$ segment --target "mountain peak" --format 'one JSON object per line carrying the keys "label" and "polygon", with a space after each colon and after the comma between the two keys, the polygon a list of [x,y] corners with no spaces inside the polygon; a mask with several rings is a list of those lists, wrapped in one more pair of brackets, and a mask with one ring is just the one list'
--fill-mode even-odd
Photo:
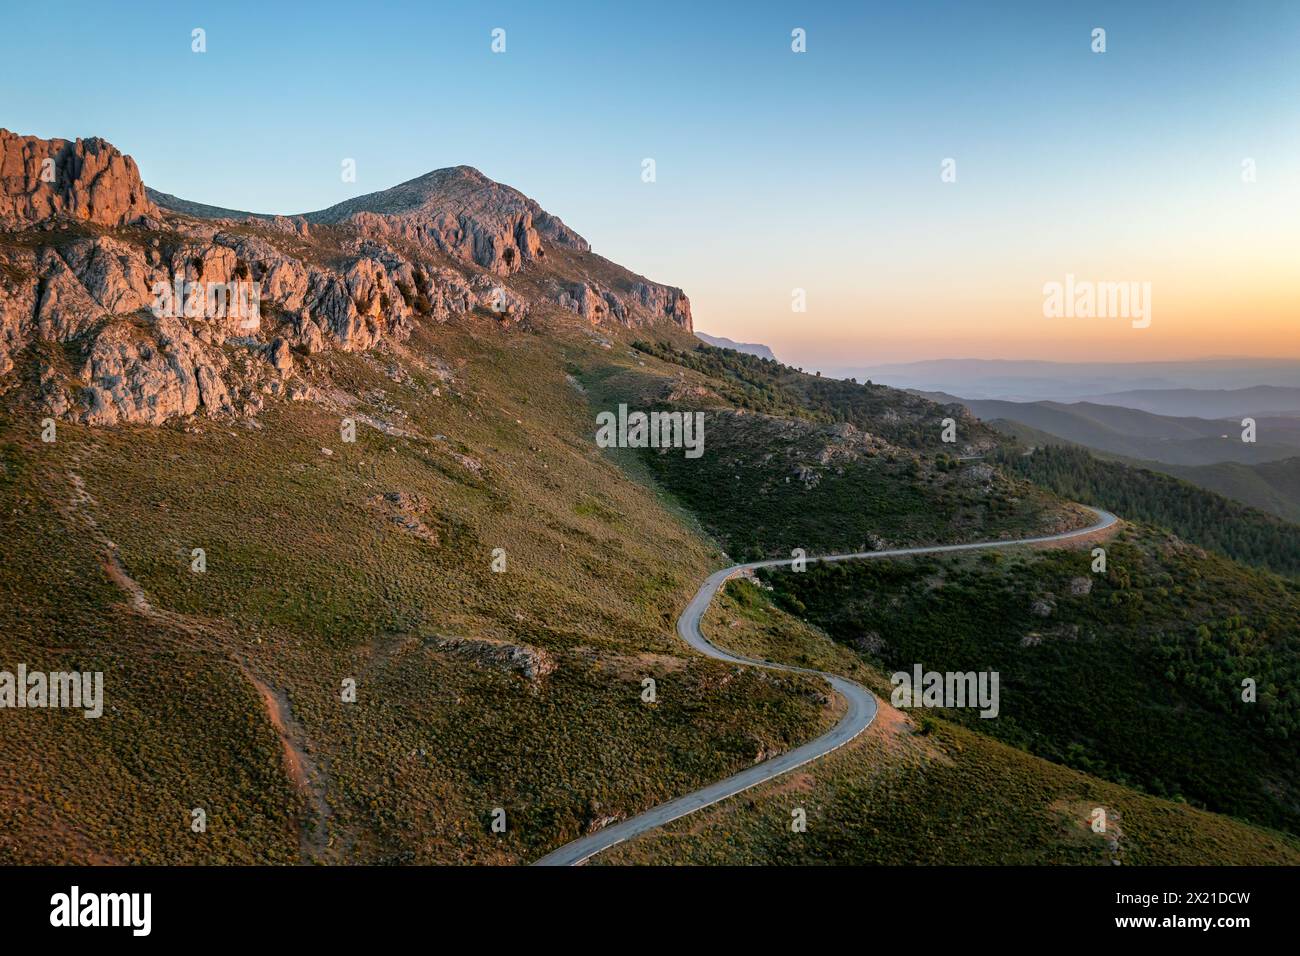
{"label": "mountain peak", "polygon": [[409,215],[419,212],[445,208],[449,202],[464,203],[477,193],[488,193],[481,200],[503,204],[512,199],[525,203],[531,202],[521,192],[493,181],[473,166],[461,165],[436,169],[387,189],[358,196],[321,210],[303,214],[309,221],[326,223],[343,221],[356,212],[368,212],[384,215]]}
{"label": "mountain peak", "polygon": [[413,240],[434,244],[439,250],[474,262],[498,274],[508,275],[545,256],[542,240],[589,252],[587,241],[518,190],[490,179],[474,166],[463,165],[435,170],[391,188],[350,199],[303,217],[310,223],[329,224],[347,221],[379,233],[395,232]]}

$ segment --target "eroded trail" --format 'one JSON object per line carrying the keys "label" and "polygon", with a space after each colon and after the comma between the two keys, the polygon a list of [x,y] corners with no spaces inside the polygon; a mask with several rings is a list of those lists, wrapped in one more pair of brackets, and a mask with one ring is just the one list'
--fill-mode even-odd
{"label": "eroded trail", "polygon": [[257,690],[262,700],[267,717],[280,737],[286,770],[298,790],[311,806],[315,818],[310,826],[304,821],[302,828],[302,848],[304,859],[310,860],[325,856],[329,848],[328,822],[332,815],[324,790],[319,769],[305,747],[305,732],[293,715],[288,699],[251,671],[243,661],[237,661],[242,674]]}
{"label": "eroded trail", "polygon": [[123,593],[133,611],[176,631],[201,638],[195,646],[207,646],[225,656],[256,690],[266,717],[280,739],[286,773],[309,808],[312,818],[300,821],[300,847],[303,860],[308,862],[325,857],[329,853],[328,824],[331,814],[325,791],[325,776],[307,751],[305,731],[293,715],[287,696],[273,688],[255,672],[238,649],[238,643],[223,622],[170,611],[153,605],[142,586],[131,576],[122,560],[117,546],[101,528],[92,513],[98,503],[87,491],[84,480],[76,472],[67,472],[71,493],[60,509],[65,519],[83,528],[99,554],[100,563],[109,580]]}
{"label": "eroded trail", "polygon": [[[564,845],[537,861],[535,865],[573,865],[582,863],[603,850],[779,776],[831,752],[858,736],[872,723],[878,709],[875,697],[864,687],[839,675],[739,656],[714,645],[702,634],[700,623],[716,592],[732,577],[747,570],[791,565],[790,558],[735,565],[714,573],[702,585],[677,620],[677,633],[686,643],[707,656],[724,661],[783,671],[817,675],[827,680],[848,705],[844,716],[831,730],[816,739],[717,782]],[[1057,534],[1018,539],[840,554],[808,559],[809,563],[884,558],[1052,543],[1091,536],[1112,527],[1118,519],[1108,512],[1088,507],[1098,520],[1085,528]]]}

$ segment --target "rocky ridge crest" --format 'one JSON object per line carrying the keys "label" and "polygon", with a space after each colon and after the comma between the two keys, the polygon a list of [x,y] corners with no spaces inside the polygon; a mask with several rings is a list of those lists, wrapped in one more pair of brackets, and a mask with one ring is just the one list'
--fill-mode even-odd
{"label": "rocky ridge crest", "polygon": [[[0,392],[28,358],[40,410],[55,417],[98,426],[130,422],[158,425],[183,415],[254,415],[269,398],[306,396],[310,391],[300,373],[313,355],[327,350],[364,351],[403,341],[418,323],[467,315],[511,327],[533,315],[574,313],[593,324],[643,325],[666,319],[690,329],[689,301],[679,289],[658,285],[599,259],[598,275],[617,278],[617,289],[592,280],[584,263],[597,260],[584,239],[529,198],[467,166],[439,170],[386,191],[352,199],[320,212],[293,217],[246,214],[189,202],[144,188],[135,162],[102,140],[42,140],[0,131]],[[257,302],[255,316],[236,306],[236,289]],[[526,271],[529,282],[513,287],[510,279]],[[560,262],[547,248],[566,250]]]}

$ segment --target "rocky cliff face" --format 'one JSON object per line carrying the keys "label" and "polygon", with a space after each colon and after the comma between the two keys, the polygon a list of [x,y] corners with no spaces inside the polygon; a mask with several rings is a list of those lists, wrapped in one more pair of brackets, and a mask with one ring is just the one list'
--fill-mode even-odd
{"label": "rocky cliff face", "polygon": [[45,140],[0,129],[0,223],[11,227],[40,222],[59,216],[107,226],[120,226],[158,212],[147,197],[135,162],[102,139],[94,138],[72,142],[60,139]]}
{"label": "rocky cliff face", "polygon": [[[128,422],[160,424],[182,415],[252,415],[268,400],[310,395],[303,372],[320,351],[366,351],[402,341],[417,323],[472,315],[510,326],[522,320],[575,313],[593,324],[641,325],[666,320],[691,328],[689,302],[681,290],[651,283],[591,254],[586,241],[530,199],[468,167],[440,170],[394,188],[300,217],[250,216],[145,190],[133,161],[102,140],[46,141],[0,131],[0,376],[0,392],[25,376],[43,413],[98,426]],[[512,288],[511,278],[527,272],[529,283]],[[595,269],[609,285],[587,278]]]}
{"label": "rocky cliff face", "polygon": [[556,299],[559,305],[597,324],[613,319],[621,324],[638,324],[634,319],[640,314],[651,318],[666,318],[689,330],[693,327],[689,300],[680,289],[637,281],[633,283],[624,297],[600,285],[584,281],[560,290]]}

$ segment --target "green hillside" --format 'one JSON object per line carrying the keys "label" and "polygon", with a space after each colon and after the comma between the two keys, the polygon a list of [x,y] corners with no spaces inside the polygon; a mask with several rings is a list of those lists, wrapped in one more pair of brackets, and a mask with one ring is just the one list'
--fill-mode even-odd
{"label": "green hillside", "polygon": [[[875,723],[852,743],[800,770],[609,850],[592,860],[595,864],[932,865],[1181,865],[1210,863],[1247,865],[1300,863],[1300,842],[1290,836],[1141,792],[1032,755],[941,716],[897,711],[888,704],[889,686],[883,673],[868,665],[860,653],[780,610],[766,592],[746,582],[731,583],[707,617],[705,631],[718,644],[773,659],[832,669],[868,683],[884,700]],[[807,832],[792,832],[792,810],[806,811]],[[1092,832],[1093,815],[1099,806],[1106,812],[1106,833]]]}
{"label": "green hillside", "polygon": [[[1083,526],[1089,515],[981,460],[1004,439],[959,411],[886,387],[817,378],[767,360],[704,346],[689,352],[666,347],[653,348],[638,346],[683,368],[672,380],[648,369],[594,386],[592,394],[608,404],[632,399],[647,406],[704,410],[706,455],[692,460],[677,452],[646,450],[642,457],[653,477],[698,517],[704,527],[737,559],[790,555],[796,547],[812,554],[936,542],[953,542]],[[941,438],[944,418],[955,420],[957,441],[947,445]],[[964,454],[981,456],[976,460],[958,460]]]}
{"label": "green hillside", "polygon": [[[1092,573],[1090,552],[1062,550],[810,566],[805,573],[765,570],[761,576],[776,589],[776,601],[865,655],[884,670],[999,671],[1001,684],[1000,714],[987,720],[970,708],[950,713],[965,726],[1040,756],[1143,791],[1300,834],[1300,769],[1293,758],[1300,727],[1300,588],[1273,575],[1251,571],[1157,532],[1132,531],[1107,544],[1106,573]],[[1243,703],[1243,679],[1253,679],[1259,699]]]}
{"label": "green hillside", "polygon": [[1294,524],[1300,524],[1300,456],[1281,460],[1248,465],[1231,462],[1189,467],[1148,465],[1167,472],[1208,490],[1277,516]]}
{"label": "green hillside", "polygon": [[[591,410],[564,370],[572,362],[620,363],[581,329],[532,335],[466,322],[422,327],[402,349],[383,356],[333,354],[321,357],[321,401],[275,403],[250,423],[200,419],[170,427],[87,428],[61,423],[54,444],[41,443],[39,422],[8,397],[0,427],[0,651],[7,668],[99,670],[105,674],[105,717],[32,710],[0,720],[0,862],[246,863],[310,861],[376,863],[527,862],[610,816],[624,816],[710,782],[815,735],[832,718],[816,680],[734,668],[688,654],[672,633],[676,612],[721,557],[592,443]],[[343,417],[359,419],[355,444],[339,439]],[[640,699],[647,676],[659,682],[656,704]],[[206,834],[189,830],[194,808],[207,812]],[[491,832],[491,813],[506,810],[508,831]],[[204,573],[190,570],[194,547],[207,553]],[[492,572],[494,548],[506,549],[506,571]],[[356,704],[341,701],[347,678],[357,681]]]}
{"label": "green hillside", "polygon": [[984,422],[1000,422],[1002,429],[1039,444],[1048,443],[1029,436],[1053,436],[1052,444],[1075,444],[1127,459],[1157,461],[1177,466],[1196,466],[1228,461],[1252,464],[1294,457],[1300,449],[1300,420],[1290,417],[1261,417],[1257,419],[1257,440],[1251,444],[1240,440],[1241,427],[1237,420],[1216,420],[1153,414],[1135,409],[1085,402],[1021,402],[959,399],[961,403]]}
{"label": "green hillside", "polygon": [[1158,471],[1107,460],[1079,448],[1050,445],[1035,449],[1032,454],[1006,453],[1000,456],[1002,466],[1064,497],[1109,509],[1124,517],[1167,527],[1185,540],[1242,562],[1294,578],[1300,576],[1300,527]]}
{"label": "green hillside", "polygon": [[[782,367],[744,368],[728,355],[687,349],[685,333],[665,331],[654,348],[632,348],[634,334],[550,320],[512,331],[473,318],[419,326],[408,343],[376,354],[323,353],[306,368],[317,391],[308,400],[272,402],[252,420],[184,419],[165,427],[90,428],[62,423],[51,445],[11,390],[0,415],[0,622],[5,660],[44,670],[77,668],[105,673],[106,721],[47,711],[0,723],[0,861],[164,863],[525,863],[583,833],[709,783],[817,735],[836,719],[820,680],[712,663],[687,652],[672,624],[700,580],[726,560],[711,539],[737,555],[969,539],[1081,525],[1088,516],[990,460],[957,461],[957,453],[994,454],[1001,439],[957,412],[958,448],[936,437],[953,410],[876,386],[823,382]],[[1287,844],[1221,818],[1195,839],[1185,813],[1066,769],[955,728],[929,731],[945,753],[995,747],[1029,793],[1065,800],[1062,821],[1096,793],[1159,819],[1170,846],[1133,853],[1132,861],[1286,860]],[[619,402],[704,411],[708,419],[705,457],[596,448],[593,416]],[[933,802],[958,777],[897,777],[918,803],[892,802],[870,831],[893,827],[889,847],[929,829],[960,830],[975,804]],[[1091,862],[1105,852],[1028,818],[1003,834],[1042,837],[1017,859]],[[858,807],[888,775],[853,761],[826,765]],[[1266,820],[1277,809],[1230,788],[1213,795],[1232,811]],[[870,861],[880,850],[864,830],[825,858]],[[1188,568],[1211,586],[1240,572],[1195,557]],[[937,845],[953,862],[992,858]],[[340,439],[343,418],[359,421],[355,444]],[[1174,774],[1168,782],[1190,800],[1201,793]],[[189,829],[195,808],[207,813],[206,833]],[[642,701],[644,679],[657,681],[657,701]],[[827,654],[805,631],[805,657]],[[495,548],[505,549],[506,571],[492,572]],[[206,570],[191,571],[195,548],[205,551]],[[496,809],[506,811],[506,832],[491,829]],[[341,698],[347,680],[356,681],[356,703]],[[1111,755],[1096,773],[1128,765]],[[1186,746],[1174,768],[1198,755]]]}

